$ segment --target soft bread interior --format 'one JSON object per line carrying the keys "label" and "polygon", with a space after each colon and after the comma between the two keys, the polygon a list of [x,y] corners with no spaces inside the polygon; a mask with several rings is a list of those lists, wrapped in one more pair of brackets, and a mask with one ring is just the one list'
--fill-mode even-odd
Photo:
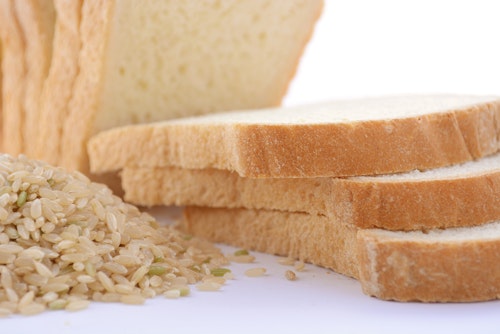
{"label": "soft bread interior", "polygon": [[305,44],[312,32],[313,23],[319,15],[322,3],[316,0],[195,1],[148,1],[139,3],[133,0],[115,1],[104,59],[102,94],[92,133],[124,124],[150,122],[163,119],[237,108],[261,108],[279,104],[287,88]]}

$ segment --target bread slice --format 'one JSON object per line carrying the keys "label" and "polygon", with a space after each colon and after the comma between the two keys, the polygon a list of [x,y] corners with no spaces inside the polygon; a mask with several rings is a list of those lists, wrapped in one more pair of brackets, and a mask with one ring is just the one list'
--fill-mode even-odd
{"label": "bread slice", "polygon": [[79,31],[82,0],[69,1],[63,0],[53,0],[56,13],[52,61],[48,75],[44,82],[41,96],[39,122],[40,123],[38,137],[35,143],[35,157],[55,165],[59,164],[60,158],[60,148],[64,121],[69,113],[68,107],[73,91],[73,85],[79,70],[78,65],[78,55],[81,47]]}
{"label": "bread slice", "polygon": [[2,0],[0,3],[0,19],[2,27],[2,45],[3,49],[2,70],[3,81],[2,88],[2,120],[3,152],[15,155],[23,152],[23,135],[24,113],[23,100],[24,102],[25,80],[26,68],[24,60],[25,45],[23,33],[20,27],[15,8],[15,1],[11,0]]}
{"label": "bread slice", "polygon": [[323,216],[316,216],[303,213],[290,213],[277,211],[186,207],[181,226],[184,231],[211,241],[283,256],[288,256],[312,263],[358,279],[365,293],[385,300],[439,302],[468,302],[497,299],[500,294],[500,268],[497,264],[500,259],[500,221],[476,227],[440,229],[424,232],[399,232],[380,229],[358,229]]}
{"label": "bread slice", "polygon": [[25,63],[25,79],[23,105],[24,114],[23,125],[23,153],[33,158],[35,151],[35,144],[38,139],[40,98],[43,84],[48,74],[52,56],[52,44],[54,29],[55,13],[53,0],[14,0],[16,13],[23,36],[25,47],[24,59]]}
{"label": "bread slice", "polygon": [[357,228],[351,225],[338,223],[324,216],[319,216],[302,213],[283,212],[268,210],[209,208],[189,206],[184,209],[183,217],[178,227],[188,234],[192,234],[216,243],[222,243],[257,251],[283,256],[287,256],[328,268],[350,277],[359,278],[358,270],[356,242]]}
{"label": "bread slice", "polygon": [[467,161],[494,153],[500,149],[500,100],[496,97],[443,95],[415,96],[395,96],[350,100],[342,100],[310,106],[224,113],[135,126],[128,126],[107,131],[92,138],[88,146],[92,171],[96,173],[120,169],[126,166],[153,167],[174,166],[195,169],[213,168],[234,171],[244,177],[312,177],[345,176],[372,174],[386,174],[413,170],[434,168]]}
{"label": "bread slice", "polygon": [[329,178],[255,179],[239,177],[236,173],[220,170],[193,170],[171,167],[157,168],[135,167],[125,167],[122,172],[122,185],[127,201],[141,206],[172,205],[183,206],[188,205],[225,208],[243,208],[277,210],[295,212],[303,212],[315,215],[324,215],[361,228],[377,227],[392,230],[412,230],[479,225],[500,219],[500,153],[464,164],[423,171],[414,171],[407,173],[367,177]]}
{"label": "bread slice", "polygon": [[88,170],[86,144],[89,137],[103,130],[126,124],[148,122],[190,115],[243,108],[258,108],[279,105],[294,74],[300,57],[322,9],[323,0],[255,0],[247,1],[233,0],[213,2],[191,0],[142,2],[139,7],[135,0],[88,1],[83,3],[80,30],[79,72],[75,82],[68,115],[63,127],[61,164],[68,169]]}
{"label": "bread slice", "polygon": [[380,229],[358,231],[358,250],[359,278],[365,293],[383,299],[407,301],[417,300],[431,302],[469,302],[496,299],[500,297],[500,270],[498,264],[500,257],[500,221],[470,228],[455,228],[431,230],[425,233],[420,231],[406,232],[387,231]]}

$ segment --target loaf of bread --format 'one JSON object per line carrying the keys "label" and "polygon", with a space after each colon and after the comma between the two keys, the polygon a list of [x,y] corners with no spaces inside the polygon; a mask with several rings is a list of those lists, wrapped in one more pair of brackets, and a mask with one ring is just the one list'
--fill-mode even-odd
{"label": "loaf of bread", "polygon": [[2,41],[5,55],[2,59],[3,76],[2,101],[4,112],[2,117],[3,137],[8,139],[5,151],[14,155],[22,153],[68,168],[88,172],[86,144],[89,137],[103,130],[126,124],[148,122],[225,110],[269,107],[279,105],[296,70],[300,58],[322,10],[323,0],[229,0],[220,2],[206,1],[147,1],[140,4],[132,0],[115,1],[4,0],[0,8],[3,28]]}
{"label": "loaf of bread", "polygon": [[500,153],[463,164],[429,170],[387,175],[341,178],[281,178],[261,179],[243,178],[232,172],[214,169],[194,170],[172,167],[155,168],[137,167],[125,167],[121,173],[123,190],[127,201],[142,206],[174,205],[181,206],[199,206],[225,208],[241,208],[304,212],[314,215],[321,215],[362,228],[375,227],[392,230],[414,230],[479,225],[500,219]]}
{"label": "loaf of bread", "polygon": [[500,268],[497,264],[500,259],[500,221],[475,227],[439,229],[427,231],[389,231],[381,229],[360,229],[325,216],[264,210],[207,208],[199,207],[186,207],[181,226],[185,231],[212,241],[284,256],[288,256],[319,265],[359,280],[365,293],[382,299],[402,301],[445,302],[467,302],[497,299],[500,294]]}
{"label": "loaf of bread", "polygon": [[384,174],[439,167],[467,161],[494,153],[500,149],[500,101],[498,97],[441,95],[416,96],[391,96],[375,98],[336,101],[317,105],[264,110],[224,113],[118,128],[101,133],[90,140],[88,147],[92,171],[97,173],[121,169],[125,166],[154,167],[174,166],[192,169],[214,168],[238,172],[240,176],[255,177],[316,177]]}
{"label": "loaf of bread", "polygon": [[322,9],[322,0],[256,0],[246,1],[234,0],[217,2],[207,1],[147,1],[138,6],[135,0],[84,1],[81,10],[79,68],[74,85],[67,115],[62,126],[60,164],[71,169],[88,170],[86,144],[89,137],[101,131],[122,125],[148,122],[225,110],[268,107],[279,105],[295,72],[300,57]]}

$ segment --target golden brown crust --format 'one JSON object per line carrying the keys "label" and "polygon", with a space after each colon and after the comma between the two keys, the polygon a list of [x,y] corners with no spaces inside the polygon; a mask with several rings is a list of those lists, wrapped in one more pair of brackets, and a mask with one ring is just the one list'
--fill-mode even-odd
{"label": "golden brown crust", "polygon": [[490,239],[486,238],[470,241],[464,241],[456,240],[430,243],[404,239],[387,239],[378,235],[377,231],[367,230],[358,232],[358,244],[360,279],[365,293],[382,299],[404,301],[445,302],[469,302],[496,299],[500,296],[500,271],[498,265],[500,250],[500,243],[498,239]]}
{"label": "golden brown crust", "polygon": [[126,200],[137,205],[147,206],[166,205],[193,205],[197,206],[277,210],[293,212],[304,212],[316,215],[324,215],[361,228],[377,227],[392,230],[413,230],[478,225],[500,219],[500,169],[494,169],[488,172],[451,178],[417,179],[410,178],[398,180],[379,177],[342,179],[336,178],[263,179],[240,178],[236,173],[213,169],[199,170],[191,170],[170,167],[158,168],[125,167],[122,172],[122,183]]}
{"label": "golden brown crust", "polygon": [[126,166],[153,167],[175,166],[193,169],[214,168],[235,171],[241,176],[256,177],[314,177],[386,174],[417,169],[428,169],[467,161],[494,153],[500,149],[500,101],[492,101],[461,110],[402,119],[306,125],[261,125],[179,124],[166,122],[139,126],[130,126],[101,133],[90,140],[88,147],[92,172],[96,173],[120,169]]}
{"label": "golden brown crust", "polygon": [[377,121],[340,124],[333,129],[330,125],[304,126],[242,126],[239,135],[239,168],[235,170],[242,176],[257,177],[289,177],[342,176],[384,174],[408,171],[414,169],[428,169],[466,161],[496,152],[500,148],[498,120],[500,116],[500,100],[493,103],[458,111],[441,114],[434,114],[397,120]]}
{"label": "golden brown crust", "polygon": [[[477,234],[474,238],[447,234],[441,237],[425,239],[425,234],[415,236],[414,232],[390,232],[393,236],[388,236],[386,231],[379,229],[363,230],[341,224],[333,219],[305,214],[262,210],[222,209],[187,207],[180,226],[187,232],[214,242],[224,243],[267,253],[293,257],[335,270],[340,273],[359,279],[364,292],[369,295],[386,300],[436,302],[469,302],[496,299],[500,297],[500,270],[497,265],[500,255],[500,238],[490,234],[498,234],[499,223],[494,223],[490,233]],[[478,228],[469,228],[470,232]]]}
{"label": "golden brown crust", "polygon": [[225,209],[219,209],[195,207],[187,207],[184,212],[182,227],[185,232],[204,238],[210,241],[224,243],[253,250],[295,258],[331,269],[348,276],[357,277],[356,252],[356,228],[342,224],[331,222],[328,218],[299,213],[289,213],[263,210]]}

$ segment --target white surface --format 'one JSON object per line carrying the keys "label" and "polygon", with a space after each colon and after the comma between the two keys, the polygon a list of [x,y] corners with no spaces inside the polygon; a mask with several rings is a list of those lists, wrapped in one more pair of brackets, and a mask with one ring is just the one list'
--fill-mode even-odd
{"label": "white surface", "polygon": [[[228,266],[235,275],[235,279],[227,282],[219,292],[201,292],[192,287],[190,296],[173,300],[162,297],[147,300],[145,305],[135,306],[113,303],[92,303],[88,309],[76,312],[52,311],[29,317],[16,315],[0,320],[1,333],[70,333],[74,334],[95,333],[217,333],[253,334],[258,333],[403,333],[498,333],[500,322],[498,315],[500,301],[462,304],[439,304],[405,303],[383,301],[363,295],[359,282],[322,268],[307,263],[304,271],[299,272],[290,267],[278,263],[279,257],[255,252],[250,253],[256,257],[256,262],[249,264],[232,264]],[[244,275],[245,270],[261,266],[267,269],[266,275],[261,277],[248,277]],[[168,222],[165,216],[173,211],[167,208],[156,208],[152,212],[160,221]],[[287,281],[284,272],[289,269],[297,273],[297,281]],[[233,253],[236,248],[219,245],[225,254]]]}
{"label": "white surface", "polygon": [[[268,268],[268,276],[248,279],[242,273],[249,265],[231,266],[237,277],[219,292],[197,292],[194,288],[191,297],[174,300],[159,298],[149,300],[142,306],[92,303],[89,309],[75,313],[61,312],[47,312],[31,317],[16,316],[0,320],[1,333],[176,333],[345,333],[497,333],[500,328],[500,302],[491,302],[464,304],[429,304],[384,302],[365,296],[357,282],[311,265],[292,283],[283,277],[285,269],[273,256],[257,255],[257,265]],[[291,105],[341,98],[405,93],[458,93],[488,95],[500,94],[500,21],[498,17],[497,1],[462,1],[440,0],[403,1],[393,0],[326,0],[324,15],[308,48],[285,103]]]}

